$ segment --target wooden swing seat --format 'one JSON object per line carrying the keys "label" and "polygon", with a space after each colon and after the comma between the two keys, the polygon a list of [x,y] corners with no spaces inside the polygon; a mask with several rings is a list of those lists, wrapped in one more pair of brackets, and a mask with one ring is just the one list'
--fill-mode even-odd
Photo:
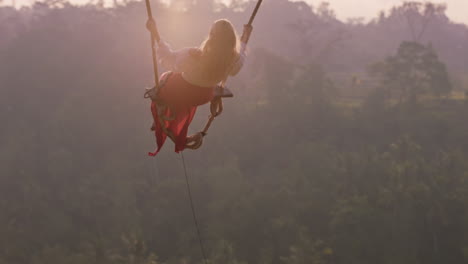
{"label": "wooden swing seat", "polygon": [[223,88],[222,86],[218,85],[217,85],[215,89],[214,96],[219,98],[230,98],[234,97],[233,93],[228,89],[225,87]]}

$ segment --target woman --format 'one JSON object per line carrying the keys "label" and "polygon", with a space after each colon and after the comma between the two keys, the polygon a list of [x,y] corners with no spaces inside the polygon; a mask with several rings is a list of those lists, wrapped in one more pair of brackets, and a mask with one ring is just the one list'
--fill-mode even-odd
{"label": "woman", "polygon": [[[186,48],[176,51],[172,51],[168,44],[162,40],[159,41],[157,53],[161,64],[170,71],[161,75],[161,83],[165,83],[159,89],[158,96],[168,107],[165,111],[164,116],[174,116],[173,120],[160,122],[157,103],[152,102],[151,109],[154,120],[154,128],[158,147],[155,153],[150,153],[151,157],[156,155],[163,145],[168,135],[164,131],[160,123],[164,123],[167,130],[174,142],[176,152],[184,150],[186,145],[188,128],[195,114],[197,106],[210,102],[214,97],[214,90],[217,84],[226,80],[229,75],[236,75],[240,70],[245,59],[246,42],[252,30],[250,25],[245,25],[239,51],[237,35],[233,26],[228,20],[223,19],[213,22],[209,35],[199,48]],[[154,20],[148,20],[147,27],[154,37],[158,34]]]}

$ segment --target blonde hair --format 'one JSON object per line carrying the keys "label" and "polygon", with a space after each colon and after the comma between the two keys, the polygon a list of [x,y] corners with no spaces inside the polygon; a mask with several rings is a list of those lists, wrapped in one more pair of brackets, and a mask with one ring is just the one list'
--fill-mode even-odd
{"label": "blonde hair", "polygon": [[225,19],[222,19],[215,21],[211,28],[208,38],[201,44],[200,49],[202,51],[199,63],[199,76],[208,82],[217,83],[223,80],[228,76],[233,64],[239,58],[239,51],[238,38],[235,30],[231,22]]}

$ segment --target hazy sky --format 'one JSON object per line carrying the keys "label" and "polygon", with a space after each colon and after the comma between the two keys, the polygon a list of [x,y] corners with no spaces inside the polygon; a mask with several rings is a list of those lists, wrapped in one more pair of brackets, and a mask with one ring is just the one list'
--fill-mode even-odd
{"label": "hazy sky", "polygon": [[[384,9],[387,10],[393,6],[401,4],[404,0],[327,0],[331,5],[332,8],[336,11],[337,15],[340,19],[345,19],[349,17],[375,17],[379,11]],[[447,0],[443,1],[439,0],[432,1],[430,2],[439,3],[444,3],[448,5],[447,14],[454,21],[468,24],[468,0]],[[324,0],[305,0],[313,5],[317,5]]]}
{"label": "hazy sky", "polygon": [[[324,1],[329,2],[339,18],[345,20],[350,17],[363,17],[368,18],[377,16],[378,12],[381,10],[387,10],[393,6],[401,4],[404,0],[303,0],[315,6]],[[468,0],[435,0],[431,2],[448,4],[447,15],[454,21],[468,24]],[[16,3],[19,5],[32,2],[32,0],[16,0]],[[89,2],[86,0],[70,0],[71,2],[78,3],[83,2],[81,3]],[[4,0],[7,3],[15,0]],[[265,0],[268,1],[276,1],[274,0]]]}

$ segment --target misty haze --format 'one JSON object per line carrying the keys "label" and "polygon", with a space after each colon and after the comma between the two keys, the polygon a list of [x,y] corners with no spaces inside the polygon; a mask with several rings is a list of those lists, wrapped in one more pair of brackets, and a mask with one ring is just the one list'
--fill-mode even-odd
{"label": "misty haze", "polygon": [[[446,2],[406,2],[392,6],[382,5],[381,12],[343,19],[333,4],[280,0],[234,0],[229,2],[213,0],[150,0],[154,21],[148,18],[145,1],[115,1],[110,8],[101,0],[79,5],[62,0],[44,0],[19,8],[0,0],[0,201],[0,264],[373,264],[468,264],[468,26],[448,14]],[[247,24],[257,4],[261,3],[251,28]],[[219,116],[212,112],[228,93]],[[161,140],[166,140],[160,151],[151,157]]]}

